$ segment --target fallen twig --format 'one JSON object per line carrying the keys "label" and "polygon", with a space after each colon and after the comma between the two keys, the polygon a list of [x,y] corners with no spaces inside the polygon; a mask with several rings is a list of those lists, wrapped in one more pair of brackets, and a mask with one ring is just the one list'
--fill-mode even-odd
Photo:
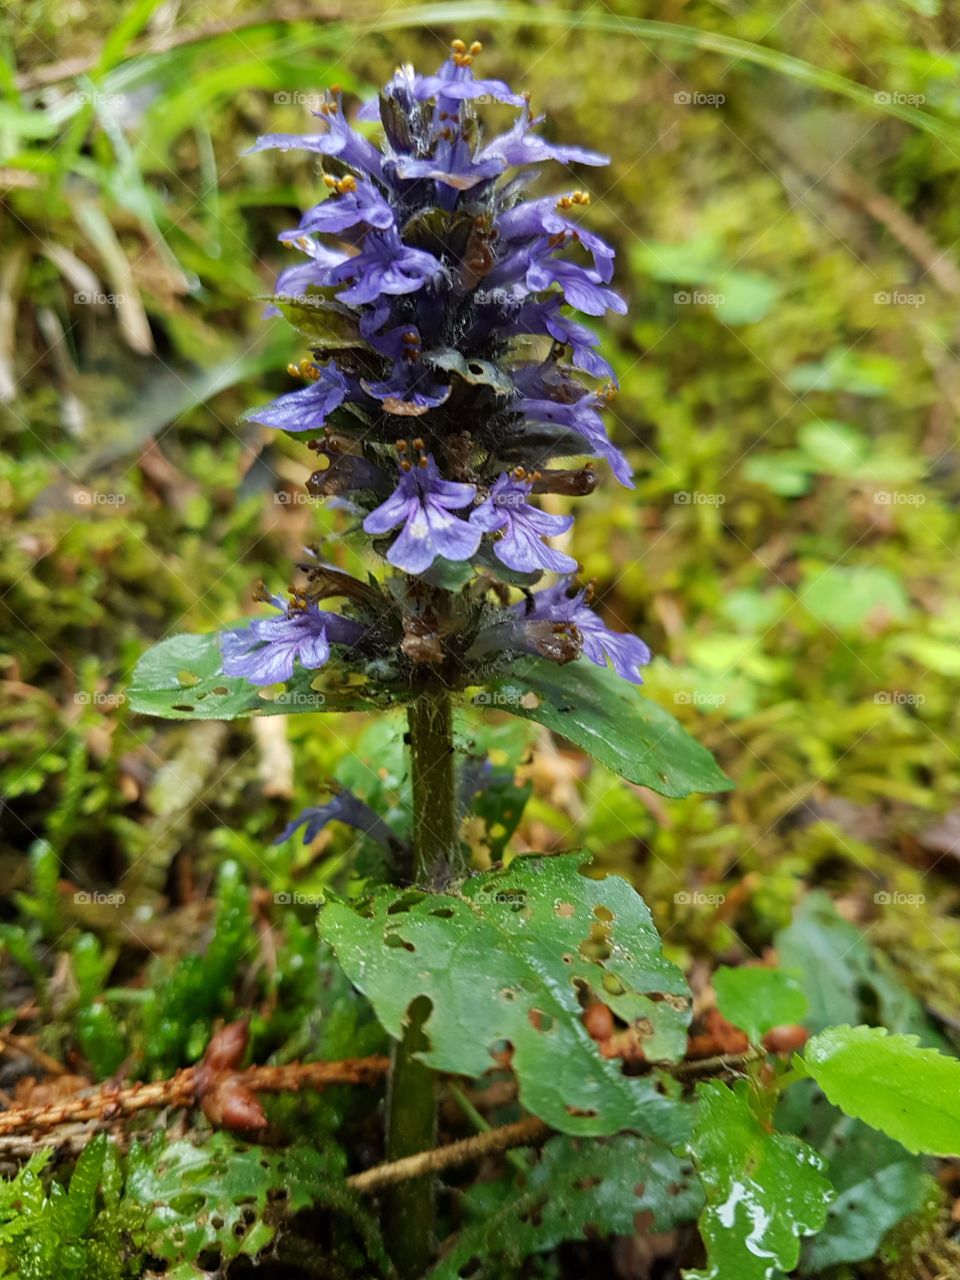
{"label": "fallen twig", "polygon": [[742,1068],[749,1063],[764,1058],[766,1054],[760,1049],[755,1047],[741,1053],[726,1053],[699,1059],[688,1059],[667,1068],[671,1075],[683,1079],[705,1075],[715,1075]]}
{"label": "fallen twig", "polygon": [[10,1049],[28,1058],[49,1074],[58,1076],[67,1074],[67,1068],[55,1059],[35,1046],[31,1038],[21,1036],[8,1032],[0,1033],[0,1052]]}
{"label": "fallen twig", "polygon": [[[0,1135],[49,1128],[91,1120],[108,1123],[150,1108],[191,1107],[198,1101],[198,1076],[203,1067],[190,1067],[179,1071],[171,1079],[150,1083],[138,1082],[125,1087],[110,1082],[95,1090],[43,1105],[18,1107],[0,1113]],[[233,1073],[236,1083],[253,1093],[277,1093],[342,1084],[368,1084],[380,1079],[389,1068],[389,1058],[375,1055],[366,1058],[324,1062],[293,1063],[281,1066],[256,1066]]]}
{"label": "fallen twig", "polygon": [[476,1160],[485,1155],[518,1147],[538,1144],[552,1132],[547,1124],[535,1117],[528,1117],[520,1121],[483,1132],[445,1146],[428,1150],[388,1163],[378,1165],[347,1179],[348,1184],[354,1191],[370,1193],[395,1184]]}

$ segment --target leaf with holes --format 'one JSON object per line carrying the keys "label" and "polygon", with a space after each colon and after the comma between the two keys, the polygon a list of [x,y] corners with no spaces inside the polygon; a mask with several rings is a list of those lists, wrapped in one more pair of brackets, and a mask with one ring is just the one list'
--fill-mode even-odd
{"label": "leaf with holes", "polygon": [[685,1273],[686,1280],[772,1280],[781,1271],[790,1272],[797,1266],[801,1237],[822,1229],[833,1192],[823,1174],[824,1162],[814,1150],[793,1136],[773,1133],[754,1114],[746,1081],[732,1089],[714,1082],[698,1085],[699,1107],[693,1133],[687,1148],[695,1163],[706,1192],[707,1203],[700,1220],[700,1229],[707,1251],[707,1270]]}
{"label": "leaf with holes", "polygon": [[127,695],[132,711],[178,720],[228,720],[251,715],[286,715],[320,712],[385,709],[402,699],[366,686],[336,682],[338,673],[329,668],[319,673],[298,669],[279,694],[270,694],[241,677],[223,676],[219,632],[202,635],[183,634],[164,640],[146,652],[137,663]]}
{"label": "leaf with holes", "polygon": [[429,1280],[458,1280],[468,1274],[472,1280],[502,1275],[532,1254],[545,1252],[566,1241],[595,1239],[599,1236],[632,1236],[638,1232],[663,1232],[695,1219],[704,1198],[692,1166],[649,1140],[630,1135],[585,1142],[565,1136],[554,1137],[543,1148],[530,1170],[508,1183],[479,1182],[466,1193],[464,1209],[474,1219],[429,1275]]}
{"label": "leaf with holes", "polygon": [[[381,1023],[393,1037],[400,1038],[410,1004],[423,995],[433,1004],[424,1028],[430,1047],[421,1057],[434,1070],[476,1077],[495,1066],[495,1054],[509,1044],[523,1106],[563,1133],[605,1135],[628,1127],[672,1143],[683,1138],[689,1107],[663,1094],[652,1076],[625,1075],[622,1066],[628,1053],[634,1062],[675,1062],[685,1051],[690,996],[682,973],[664,958],[647,906],[626,881],[614,875],[598,881],[581,875],[582,853],[547,858],[521,856],[508,868],[473,876],[443,893],[383,887],[357,904],[331,900],[320,911],[319,927],[352,982],[370,999]],[[607,1036],[593,1040],[583,1021],[586,1005],[606,1005]]]}
{"label": "leaf with holes", "polygon": [[510,394],[514,388],[512,380],[496,364],[483,360],[465,357],[457,350],[452,347],[426,352],[423,358],[425,363],[442,370],[455,373],[465,382],[472,385],[487,385],[498,395],[502,396]]}
{"label": "leaf with holes", "polygon": [[274,1149],[244,1143],[224,1132],[214,1132],[200,1146],[186,1140],[132,1146],[123,1207],[142,1209],[146,1214],[138,1243],[152,1256],[161,1259],[172,1268],[164,1274],[174,1277],[197,1275],[192,1264],[201,1253],[216,1253],[223,1265],[240,1256],[254,1258],[273,1242],[282,1221],[311,1206],[322,1205],[349,1219],[368,1252],[371,1265],[379,1275],[389,1270],[375,1227],[343,1183],[345,1159],[340,1150],[297,1147]]}
{"label": "leaf with holes", "polygon": [[916,1036],[890,1034],[885,1028],[862,1026],[839,1026],[826,1029],[807,1043],[799,1065],[821,1088],[829,1100],[846,1113],[899,1141],[909,1152],[948,1156],[960,1156],[960,1061],[932,1049],[921,1047]]}
{"label": "leaf with holes", "polygon": [[655,703],[642,697],[632,685],[608,668],[600,668],[582,659],[561,667],[539,660],[519,664],[490,684],[497,696],[481,695],[474,702],[489,709],[502,709],[535,721],[572,742],[618,775],[669,797],[681,797],[696,792],[726,791],[733,785],[705,748],[689,736],[672,716]]}

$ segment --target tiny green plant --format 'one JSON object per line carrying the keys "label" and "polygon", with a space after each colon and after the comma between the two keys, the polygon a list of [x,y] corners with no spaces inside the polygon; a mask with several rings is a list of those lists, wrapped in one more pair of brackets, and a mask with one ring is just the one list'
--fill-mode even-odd
{"label": "tiny green plant", "polygon": [[[624,879],[587,877],[582,854],[506,858],[486,871],[471,866],[463,819],[489,813],[492,794],[522,805],[523,790],[465,744],[473,719],[513,715],[553,730],[626,779],[674,798],[731,786],[711,755],[638,688],[651,654],[643,640],[614,626],[570,553],[549,541],[570,533],[569,500],[588,500],[602,483],[634,484],[629,461],[603,425],[616,383],[596,336],[579,318],[627,311],[612,285],[614,250],[583,221],[587,193],[527,194],[538,165],[599,166],[606,157],[547,139],[527,97],[473,71],[481,46],[457,41],[436,75],[401,68],[356,120],[381,126],[380,146],[349,121],[338,89],[323,95],[317,133],[260,137],[253,150],[302,149],[321,159],[323,198],[280,238],[299,258],[279,277],[269,305],[292,323],[310,354],[289,368],[305,385],[249,412],[248,419],[305,440],[318,462],[306,489],[345,513],[346,539],[369,568],[361,577],[334,563],[338,547],[311,547],[286,598],[263,589],[272,616],[162,642],[140,660],[130,693],[134,711],[187,720],[360,711],[405,714],[410,820],[403,826],[344,786],[297,817],[280,836],[312,838],[334,820],[364,833],[383,853],[358,894],[328,895],[319,911],[318,930],[394,1042],[384,1141],[391,1163],[435,1147],[439,1080],[509,1070],[521,1106],[554,1133],[539,1163],[493,1201],[475,1192],[460,1239],[436,1262],[436,1183],[430,1175],[397,1180],[384,1191],[382,1222],[391,1262],[400,1276],[456,1277],[590,1234],[628,1230],[641,1212],[659,1232],[700,1216],[707,1257],[701,1280],[765,1280],[797,1267],[803,1237],[823,1231],[832,1197],[826,1159],[795,1134],[774,1132],[775,1110],[786,1087],[815,1083],[836,1106],[916,1152],[958,1151],[957,1062],[911,1038],[863,1028],[821,1028],[801,1059],[765,1063],[761,1041],[780,1024],[801,1022],[808,1002],[791,974],[748,968],[717,983],[721,1008],[749,1045],[737,1062],[686,1070],[691,995],[683,974],[664,954],[647,905]],[[484,138],[477,111],[487,103],[516,112],[505,133]],[[928,1105],[944,1109],[944,1123],[930,1126]],[[841,1230],[830,1259],[846,1262]],[[612,1178],[616,1194],[595,1190]]]}

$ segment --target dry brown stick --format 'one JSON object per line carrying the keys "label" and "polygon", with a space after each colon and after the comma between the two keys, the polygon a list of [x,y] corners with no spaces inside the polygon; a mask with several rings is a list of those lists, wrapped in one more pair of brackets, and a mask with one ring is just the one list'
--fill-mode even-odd
{"label": "dry brown stick", "polygon": [[[151,1083],[137,1082],[124,1088],[110,1083],[92,1092],[77,1095],[44,1105],[19,1107],[0,1113],[0,1135],[93,1120],[108,1122],[151,1108],[190,1107],[197,1101],[196,1078],[198,1068],[190,1067],[179,1071],[170,1079]],[[377,1055],[365,1058],[325,1062],[294,1063],[281,1066],[256,1066],[231,1074],[239,1084],[254,1092],[281,1092],[340,1084],[368,1084],[380,1079],[389,1068],[389,1058]]]}
{"label": "dry brown stick", "polygon": [[348,1185],[355,1191],[369,1193],[397,1183],[476,1160],[485,1155],[517,1147],[537,1144],[547,1137],[551,1130],[544,1122],[535,1117],[528,1117],[523,1120],[478,1134],[454,1143],[415,1154],[390,1163],[378,1165],[347,1179]]}
{"label": "dry brown stick", "polygon": [[704,1075],[715,1075],[740,1068],[753,1061],[757,1061],[766,1055],[760,1048],[753,1048],[741,1053],[728,1053],[700,1059],[688,1059],[666,1069],[679,1080]]}
{"label": "dry brown stick", "polygon": [[8,1048],[27,1057],[46,1072],[57,1076],[67,1074],[67,1068],[55,1059],[38,1048],[33,1043],[31,1038],[19,1036],[9,1032],[0,1033],[0,1053]]}
{"label": "dry brown stick", "polygon": [[814,186],[822,182],[843,199],[857,205],[872,219],[886,229],[947,295],[954,297],[960,295],[960,270],[947,249],[940,248],[922,225],[914,220],[895,200],[873,187],[848,167],[836,162],[822,172],[822,159],[806,146],[797,131],[783,125],[780,119],[759,113],[756,118],[767,134],[786,156],[808,176],[814,178]]}

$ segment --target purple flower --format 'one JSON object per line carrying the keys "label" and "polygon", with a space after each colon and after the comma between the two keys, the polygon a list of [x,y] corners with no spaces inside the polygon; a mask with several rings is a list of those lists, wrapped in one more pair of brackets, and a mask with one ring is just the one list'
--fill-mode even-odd
{"label": "purple flower", "polygon": [[332,361],[318,368],[318,377],[302,390],[286,394],[274,401],[250,411],[245,415],[246,419],[291,432],[318,431],[323,425],[328,415],[340,406],[348,394],[348,381]]}
{"label": "purple flower", "polygon": [[323,103],[319,112],[314,113],[327,128],[323,133],[302,135],[282,134],[269,134],[259,137],[249,151],[256,152],[269,149],[290,150],[304,150],[338,158],[352,168],[378,178],[382,176],[382,157],[374,146],[351,128],[344,118],[340,96],[334,95]]}
{"label": "purple flower", "polygon": [[595,166],[603,166],[609,163],[609,158],[599,153],[578,147],[553,144],[532,132],[533,128],[543,122],[544,117],[530,118],[529,103],[524,102],[521,113],[514,125],[508,132],[494,139],[479,152],[478,160],[498,159],[506,166],[521,167],[528,164],[553,160],[563,164],[580,163]]}
{"label": "purple flower", "polygon": [[558,297],[552,296],[543,302],[528,301],[524,304],[510,327],[511,332],[518,334],[533,334],[546,333],[558,343],[570,347],[574,366],[595,377],[613,380],[614,372],[609,363],[595,352],[599,345],[599,340],[589,328],[570,317],[562,314],[562,302]]}
{"label": "purple flower", "polygon": [[325,283],[332,285],[348,285],[336,295],[341,301],[355,305],[369,304],[378,301],[382,295],[399,295],[414,292],[439,279],[443,273],[443,265],[429,253],[405,245],[396,230],[367,233],[361,252],[330,270],[325,277]]}
{"label": "purple flower", "polygon": [[[583,654],[597,666],[606,666],[608,659],[620,676],[633,683],[642,684],[641,667],[649,663],[651,655],[645,643],[633,635],[610,630],[586,603],[587,590],[569,594],[568,582],[564,581],[535,594],[533,598],[533,611],[527,617],[573,624],[582,635]],[[513,609],[519,615],[524,614],[526,603],[522,602]]]}
{"label": "purple flower", "polygon": [[364,627],[359,622],[320,610],[315,603],[291,612],[280,598],[273,596],[269,602],[285,613],[279,618],[256,619],[248,625],[230,629],[221,635],[222,668],[225,675],[243,677],[258,686],[291,680],[296,660],[306,670],[317,670],[329,660],[331,643],[353,645],[363,633]]}
{"label": "purple flower", "polygon": [[[608,437],[602,414],[613,387],[589,388],[590,378],[613,380],[595,334],[580,319],[626,308],[612,286],[614,248],[577,219],[590,199],[580,190],[558,197],[526,197],[535,164],[552,160],[567,165],[608,163],[597,152],[546,140],[527,100],[498,79],[477,79],[473,64],[481,46],[458,41],[435,75],[420,75],[403,66],[358,118],[383,127],[379,151],[346,121],[337,91],[323,103],[316,136],[266,135],[256,148],[301,148],[336,159],[322,179],[329,190],[282,239],[306,257],[281,275],[278,288],[331,301],[330,331],[345,338],[313,383],[251,413],[252,419],[293,431],[326,431],[312,446],[330,465],[310,476],[307,491],[348,509],[397,571],[424,575],[440,559],[471,565],[479,551],[484,571],[443,627],[419,637],[407,587],[396,583],[369,604],[348,607],[389,613],[383,625],[366,627],[297,601],[295,608],[224,641],[224,663],[266,679],[326,658],[331,646],[364,637],[362,663],[392,675],[398,662],[435,663],[454,653],[484,660],[501,651],[538,654],[561,664],[585,655],[635,681],[649,656],[641,641],[606,629],[581,594],[551,588],[517,611],[502,605],[503,584],[548,570],[565,578],[577,568],[574,558],[549,542],[572,527],[572,519],[539,509],[534,493],[585,496],[597,484],[593,464],[566,471],[556,460],[579,455],[605,458],[621,484],[634,483],[627,459]],[[478,105],[489,98],[517,109],[513,127],[482,142]],[[416,418],[418,435],[409,445],[398,438],[401,418]],[[400,453],[399,476],[386,461],[394,447]],[[312,811],[319,821],[330,811],[326,804]]]}
{"label": "purple flower", "polygon": [[486,500],[471,513],[470,521],[486,532],[503,531],[503,536],[492,544],[494,555],[509,568],[522,572],[533,572],[542,569],[568,574],[576,570],[577,561],[562,552],[548,546],[542,541],[543,537],[567,532],[573,523],[573,518],[553,515],[540,510],[526,501],[532,490],[531,483],[502,474],[494,483]]}
{"label": "purple flower", "polygon": [[372,808],[349,790],[343,789],[334,794],[325,804],[306,808],[288,824],[273,843],[280,844],[290,838],[300,827],[304,827],[303,844],[309,845],[325,826],[336,820],[363,832],[388,849],[394,848],[400,843],[392,830]]}
{"label": "purple flower", "polygon": [[555,284],[559,285],[567,302],[577,309],[593,316],[602,316],[608,309],[620,314],[626,314],[626,304],[618,294],[604,286],[603,278],[595,269],[585,268],[576,263],[546,255],[532,262],[526,273],[526,285],[532,292],[545,291]]}
{"label": "purple flower", "polygon": [[598,410],[605,405],[610,394],[587,393],[570,403],[546,397],[547,387],[541,397],[522,396],[515,401],[514,406],[527,420],[566,426],[582,437],[593,453],[606,459],[619,482],[630,489],[634,487],[632,470],[624,454],[609,440]]}
{"label": "purple flower", "polygon": [[389,312],[388,306],[383,306],[360,323],[361,332],[376,352],[391,359],[393,367],[389,378],[377,381],[361,380],[361,384],[367,394],[383,402],[387,412],[403,416],[419,416],[446,402],[451,393],[451,385],[437,381],[433,371],[421,361],[421,340],[419,330],[413,325],[399,325],[383,332],[379,331]]}
{"label": "purple flower", "polygon": [[382,231],[395,227],[395,216],[392,208],[373,183],[365,180],[358,181],[352,177],[336,180],[328,176],[327,183],[330,189],[329,197],[304,213],[298,230],[283,233],[279,238],[283,241],[294,241],[305,234],[324,233],[338,233],[363,224]]}
{"label": "purple flower", "polygon": [[552,250],[569,241],[579,242],[592,254],[595,271],[605,284],[612,278],[615,253],[612,247],[600,237],[572,222],[561,214],[561,210],[587,204],[590,200],[583,193],[577,192],[558,200],[553,197],[521,202],[500,216],[498,225],[501,241],[508,242],[535,240],[541,242],[544,235],[553,238],[553,243],[547,246]]}
{"label": "purple flower", "polygon": [[481,536],[480,529],[450,513],[466,507],[473,500],[476,490],[474,485],[443,480],[432,457],[421,456],[420,462],[401,471],[399,482],[393,494],[367,516],[363,523],[364,531],[378,537],[402,526],[402,531],[386,554],[389,563],[409,574],[420,574],[429,569],[438,555],[455,562],[467,560],[477,551]]}
{"label": "purple flower", "polygon": [[396,160],[396,174],[404,180],[431,179],[457,191],[468,190],[495,177],[503,171],[504,165],[499,159],[492,159],[478,162],[466,140],[459,136],[452,140],[439,143],[432,157],[427,159],[403,158]]}
{"label": "purple flower", "polygon": [[420,416],[429,410],[444,404],[451,394],[451,386],[437,381],[426,367],[418,361],[410,362],[398,361],[394,366],[391,376],[387,379],[374,382],[361,380],[362,387],[371,396],[383,402],[387,412],[402,416]]}
{"label": "purple flower", "polygon": [[475,78],[469,54],[456,54],[444,63],[436,74],[431,76],[415,75],[412,84],[412,94],[419,102],[438,98],[438,104],[445,112],[456,109],[460,102],[481,97],[487,97],[506,104],[519,107],[525,104],[524,96],[513,93],[503,81]]}

